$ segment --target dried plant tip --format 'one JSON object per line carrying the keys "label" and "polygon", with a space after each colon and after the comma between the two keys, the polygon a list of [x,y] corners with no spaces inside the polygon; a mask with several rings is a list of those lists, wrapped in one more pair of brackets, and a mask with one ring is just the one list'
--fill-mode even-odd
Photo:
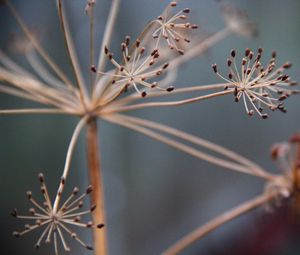
{"label": "dried plant tip", "polygon": [[99,229],[104,227],[106,225],[102,224],[98,224],[97,227],[98,229],[99,227]]}
{"label": "dried plant tip", "polygon": [[114,74],[99,72],[97,73],[107,75],[113,77],[111,84],[119,87],[119,94],[126,92],[130,88],[134,88],[137,93],[144,97],[147,95],[147,90],[141,90],[140,87],[141,86],[147,89],[158,88],[156,89],[165,90],[159,86],[154,82],[148,81],[158,76],[162,75],[169,66],[168,62],[159,67],[156,67],[160,54],[157,48],[153,49],[147,56],[146,53],[146,47],[141,47],[141,43],[138,39],[131,47],[132,53],[129,49],[130,40],[127,36],[124,41],[121,45],[121,49],[123,60],[122,64],[118,63],[113,57],[112,53],[107,50],[108,54],[107,55],[113,65],[117,68],[118,72]]}
{"label": "dried plant tip", "polygon": [[21,232],[14,231],[13,234],[13,236],[17,238],[21,236],[20,233]]}
{"label": "dried plant tip", "polygon": [[96,208],[97,206],[95,204],[91,206],[90,211],[93,212]]}
{"label": "dried plant tip", "polygon": [[234,49],[232,49],[231,52],[231,57],[234,58],[235,58],[236,54],[236,50]]}
{"label": "dried plant tip", "polygon": [[171,92],[174,91],[175,87],[174,89],[174,86],[169,86],[166,90],[167,92]]}
{"label": "dried plant tip", "polygon": [[73,195],[77,195],[79,191],[78,187],[74,187],[73,192],[72,191]]}
{"label": "dried plant tip", "polygon": [[85,248],[89,250],[93,250],[93,247],[89,245],[86,245]]}
{"label": "dried plant tip", "polygon": [[26,194],[28,199],[31,199],[32,197],[32,191],[27,191]]}
{"label": "dried plant tip", "polygon": [[234,99],[237,103],[242,99],[247,113],[250,117],[255,112],[264,119],[268,119],[268,114],[263,113],[265,106],[272,111],[279,110],[284,113],[287,112],[282,102],[299,91],[291,88],[292,84],[294,83],[288,75],[284,73],[285,70],[291,67],[291,63],[287,62],[280,67],[276,69],[275,54],[273,53],[271,58],[266,67],[263,66],[261,62],[263,52],[263,48],[259,47],[255,58],[253,58],[254,54],[248,47],[245,51],[245,56],[241,59],[240,67],[236,61],[236,50],[231,50],[230,56],[227,60],[228,74],[228,79],[218,73],[217,65],[213,63],[212,67],[217,76],[229,83],[227,87],[232,86],[234,87]]}
{"label": "dried plant tip", "polygon": [[[289,198],[288,202],[292,205],[292,208],[297,208],[296,214],[300,213],[299,209],[300,183],[300,177],[299,172],[300,168],[300,155],[299,151],[300,147],[300,141],[299,134],[296,134],[287,142],[278,143],[272,146],[271,151],[271,155],[273,160],[275,160],[283,174],[282,174],[273,181],[267,184],[267,189],[276,189],[280,191],[281,195],[285,198]],[[294,144],[294,138],[297,141]]]}
{"label": "dried plant tip", "polygon": [[96,73],[97,71],[96,66],[94,65],[92,65],[90,69],[92,72]]}
{"label": "dried plant tip", "polygon": [[171,8],[172,7],[176,7],[177,6],[177,2],[173,1],[170,3]]}
{"label": "dried plant tip", "polygon": [[93,224],[90,220],[86,225],[87,228],[91,228],[93,225]]}
{"label": "dried plant tip", "polygon": [[[11,215],[16,218],[34,221],[33,224],[25,224],[25,230],[18,232],[13,232],[13,236],[20,237],[40,227],[44,229],[37,242],[34,248],[39,248],[43,240],[47,243],[49,243],[53,240],[55,249],[57,254],[58,240],[61,240],[63,246],[65,251],[71,251],[65,240],[64,234],[68,235],[86,248],[90,247],[79,238],[76,233],[70,230],[69,226],[85,228],[99,228],[99,224],[95,225],[90,221],[86,223],[80,223],[81,216],[82,216],[91,214],[95,209],[97,205],[92,205],[89,210],[80,211],[83,205],[83,200],[92,190],[91,186],[88,187],[85,193],[76,198],[77,193],[79,192],[78,188],[74,188],[70,196],[60,205],[56,207],[51,203],[43,175],[39,174],[39,179],[42,184],[43,192],[45,200],[41,206],[32,196],[31,190],[27,192],[27,196],[34,207],[29,209],[29,216],[23,216],[18,214],[16,208],[12,211]],[[65,184],[65,178],[61,178],[61,184]],[[45,209],[44,205],[48,207]]]}
{"label": "dried plant tip", "polygon": [[175,2],[171,2],[165,10],[163,14],[158,17],[155,21],[158,25],[152,35],[152,37],[157,40],[156,44],[156,48],[164,38],[170,50],[176,50],[179,54],[183,55],[184,53],[182,42],[190,43],[191,41],[186,35],[186,31],[193,29],[197,29],[198,25],[185,21],[189,18],[186,15],[190,13],[190,9],[186,8],[181,10],[174,15],[170,14],[172,12],[170,9],[176,6]]}
{"label": "dried plant tip", "polygon": [[86,194],[90,194],[93,190],[92,186],[90,184],[86,190]]}
{"label": "dried plant tip", "polygon": [[40,182],[43,183],[44,183],[45,179],[43,173],[39,173],[38,176]]}
{"label": "dried plant tip", "polygon": [[109,52],[109,50],[107,46],[105,44],[104,49],[104,53],[107,55]]}
{"label": "dried plant tip", "polygon": [[13,217],[17,217],[17,210],[18,209],[14,208],[11,213],[12,218]]}
{"label": "dried plant tip", "polygon": [[212,67],[213,70],[216,74],[218,72],[217,65],[218,64],[213,64]]}
{"label": "dried plant tip", "polygon": [[90,15],[91,10],[92,10],[96,3],[96,0],[88,0],[85,8],[85,12]]}

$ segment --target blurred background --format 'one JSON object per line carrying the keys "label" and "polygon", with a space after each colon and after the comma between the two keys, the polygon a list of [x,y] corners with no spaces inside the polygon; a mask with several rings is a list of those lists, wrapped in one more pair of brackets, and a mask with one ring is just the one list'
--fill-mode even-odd
{"label": "blurred background", "polygon": [[[215,216],[262,192],[265,184],[257,178],[225,170],[196,159],[158,142],[126,129],[100,121],[102,158],[107,212],[107,226],[109,234],[109,249],[111,255],[152,255],[159,254],[178,239]],[[10,217],[10,210],[16,207],[25,212],[28,208],[25,192],[30,189],[39,196],[38,172],[44,172],[51,194],[54,194],[62,171],[68,144],[77,119],[63,116],[0,116],[0,186],[1,254],[33,254],[33,246],[39,236],[36,232],[16,240],[12,235],[12,231],[22,229],[24,222]],[[136,111],[134,115],[157,121],[199,136],[234,150],[272,171],[278,171],[269,156],[269,149],[274,142],[283,141],[300,129],[299,107],[300,99],[296,96],[287,101],[288,114],[273,113],[268,120],[262,120],[257,117],[248,118],[242,105],[233,102],[233,98],[229,96],[177,108]],[[259,26],[260,33],[256,39],[247,39],[232,35],[208,50],[205,54],[182,66],[178,78],[174,84],[177,87],[216,83],[221,82],[213,75],[210,65],[216,62],[223,68],[227,57],[232,47],[243,52],[246,47],[255,48],[263,46],[267,56],[275,48],[278,52],[278,62],[291,61],[294,65],[289,74],[296,80],[300,81],[299,21],[300,0],[238,0],[229,2],[245,10]],[[275,213],[267,214],[261,209],[244,216],[219,229],[186,250],[183,254],[190,255],[260,254],[267,255],[287,255],[300,254],[300,226],[291,219],[284,208]],[[63,42],[54,1],[50,0],[11,0],[28,25],[36,29],[46,50],[67,73],[71,73]],[[169,0],[123,0],[113,36],[112,48],[116,49],[125,35],[137,36],[148,22],[159,15]],[[214,0],[182,0],[180,6],[192,8],[191,21],[200,25],[199,33],[203,35],[218,31],[224,27],[219,5]],[[86,0],[66,1],[67,11],[82,67],[88,72],[88,19],[84,12]],[[22,33],[4,5],[0,5],[0,47],[16,61],[26,67],[26,62],[22,56],[10,51],[13,38]],[[87,186],[84,134],[83,133],[74,155],[68,187],[69,192],[75,185],[83,189]],[[101,37],[111,0],[99,0],[96,9],[96,45],[100,47]],[[0,95],[1,109],[20,108],[35,105],[9,96]],[[90,254],[73,241],[68,240],[73,249],[71,254]],[[53,254],[53,245],[43,245],[36,254]],[[82,233],[84,240],[91,241],[89,230]]]}

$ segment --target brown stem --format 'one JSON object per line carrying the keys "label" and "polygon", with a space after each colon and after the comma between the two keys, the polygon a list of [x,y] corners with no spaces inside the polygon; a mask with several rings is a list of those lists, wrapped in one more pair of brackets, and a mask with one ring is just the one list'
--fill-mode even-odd
{"label": "brown stem", "polygon": [[[104,198],[103,185],[101,173],[100,160],[100,150],[98,144],[97,122],[96,118],[91,118],[88,123],[87,128],[87,157],[88,163],[90,184],[91,184],[93,188],[93,192],[91,194],[91,203],[98,205],[92,215],[93,220],[94,224],[105,223],[105,215]],[[95,228],[93,233],[94,243],[95,255],[107,255],[107,247],[106,226],[102,229]]]}
{"label": "brown stem", "polygon": [[249,200],[246,202],[218,216],[185,236],[163,253],[163,255],[174,255],[179,254],[185,249],[189,246],[196,241],[201,239],[208,234],[214,230],[222,226],[226,223],[262,205],[267,203],[279,195],[275,193],[265,193],[254,198]]}

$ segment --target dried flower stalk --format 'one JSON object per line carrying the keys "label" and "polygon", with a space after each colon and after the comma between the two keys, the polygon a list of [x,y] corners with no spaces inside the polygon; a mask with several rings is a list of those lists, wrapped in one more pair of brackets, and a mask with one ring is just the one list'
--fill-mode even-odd
{"label": "dried flower stalk", "polygon": [[[202,53],[234,32],[245,37],[251,37],[257,35],[257,27],[246,14],[230,5],[221,3],[226,27],[202,40],[192,40],[191,30],[197,29],[198,25],[192,24],[187,19],[191,9],[185,8],[176,12],[177,2],[172,0],[160,15],[148,24],[132,44],[129,35],[121,45],[121,56],[116,58],[109,49],[115,23],[121,0],[113,0],[111,6],[103,36],[97,65],[95,65],[94,15],[96,0],[88,0],[85,11],[89,18],[90,41],[89,58],[89,84],[84,80],[67,19],[63,0],[56,0],[58,14],[66,48],[75,80],[75,85],[43,49],[35,35],[25,24],[9,0],[3,0],[22,29],[27,39],[17,44],[34,72],[29,72],[10,59],[6,53],[0,49],[0,92],[41,104],[43,108],[0,110],[0,114],[60,114],[71,115],[79,118],[70,143],[62,176],[54,203],[50,203],[46,188],[43,189],[47,205],[46,209],[34,202],[31,195],[29,200],[45,214],[33,212],[33,219],[38,220],[42,217],[42,222],[16,235],[21,235],[41,226],[47,226],[37,242],[37,247],[45,237],[48,242],[53,234],[55,252],[58,254],[57,237],[59,237],[66,251],[70,250],[61,231],[64,230],[89,250],[93,247],[87,245],[67,228],[64,223],[74,224],[80,227],[91,227],[95,224],[70,223],[66,218],[92,213],[93,222],[100,222],[99,229],[105,221],[105,213],[103,183],[101,172],[97,120],[99,118],[125,127],[143,134],[193,156],[229,170],[244,173],[261,178],[269,183],[265,193],[213,220],[175,245],[165,254],[175,254],[214,229],[242,214],[271,200],[293,195],[299,184],[298,171],[285,175],[273,175],[255,163],[227,149],[203,139],[159,123],[125,115],[128,111],[160,107],[179,106],[232,94],[238,102],[241,98],[249,116],[256,112],[263,118],[267,117],[261,106],[266,106],[272,110],[286,111],[281,101],[299,91],[290,87],[297,84],[283,72],[292,66],[288,62],[275,70],[275,52],[265,69],[260,62],[263,49],[259,48],[256,57],[250,49],[246,49],[239,72],[235,59],[236,51],[232,51],[227,63],[229,70],[228,79],[221,75],[215,63],[212,69],[225,83],[177,88],[173,86],[179,66]],[[94,191],[91,195],[91,210],[72,214],[64,208],[77,193],[77,188],[60,208],[60,202],[66,180],[69,173],[74,149],[80,132],[86,126],[86,132],[88,167],[89,177]],[[101,230],[94,228],[94,246],[96,255],[108,255],[108,248],[105,228]],[[184,99],[143,102],[144,98],[158,99],[180,95]],[[107,70],[106,65],[108,59],[113,65],[113,69]],[[217,153],[217,157],[201,150],[206,149],[213,153]],[[40,176],[41,186],[45,187],[44,178]],[[14,211],[13,216],[23,218]],[[273,154],[279,155],[281,149]],[[77,204],[74,210],[80,209]]]}

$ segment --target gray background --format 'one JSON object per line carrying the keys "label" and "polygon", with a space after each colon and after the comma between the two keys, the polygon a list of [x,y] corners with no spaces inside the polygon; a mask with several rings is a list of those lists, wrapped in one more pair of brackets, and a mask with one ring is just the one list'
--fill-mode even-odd
{"label": "gray background", "polygon": [[[179,238],[216,215],[263,191],[263,183],[259,180],[249,176],[227,171],[200,161],[134,132],[100,121],[101,142],[108,221],[109,241],[110,254],[135,255],[147,255],[158,254]],[[28,204],[25,198],[25,190],[30,189],[38,192],[37,172],[44,171],[53,195],[62,170],[67,146],[77,119],[71,117],[37,116],[1,116],[0,121],[0,188],[0,212],[1,226],[0,237],[2,254],[33,254],[32,247],[38,236],[34,233],[17,240],[13,239],[10,232],[21,227],[22,223],[16,221],[9,216],[10,209],[15,207],[26,210]],[[161,122],[210,140],[239,152],[272,171],[276,171],[276,167],[269,158],[269,148],[272,143],[286,139],[300,128],[299,110],[300,102],[297,96],[287,102],[288,114],[273,113],[266,122],[256,117],[250,118],[246,115],[242,104],[235,104],[230,96],[178,108],[138,111],[135,115]],[[300,57],[299,44],[299,16],[300,2],[296,0],[243,0],[231,2],[248,11],[249,15],[260,25],[260,36],[253,40],[247,40],[234,35],[211,48],[206,54],[195,59],[181,69],[175,87],[221,82],[212,74],[210,65],[215,62],[224,65],[231,47],[242,51],[247,47],[263,46],[267,55],[274,49],[278,51],[280,63],[289,60],[295,64],[290,73],[294,79],[299,80]],[[25,21],[42,32],[42,43],[46,49],[66,72],[70,73],[56,13],[54,1],[46,0],[13,1]],[[123,0],[113,38],[113,47],[117,47],[124,36],[128,34],[135,36],[141,31],[147,22],[158,15],[168,1],[152,0]],[[232,254],[235,238],[244,234],[246,229],[248,234],[255,233],[257,226],[254,221],[263,216],[255,213],[237,220],[212,234],[186,251],[186,254]],[[82,66],[88,71],[88,20],[84,12],[85,0],[80,0],[67,1],[67,10]],[[181,4],[192,9],[192,21],[201,25],[200,33],[216,32],[224,26],[217,4],[211,0],[186,0]],[[76,185],[85,188],[86,169],[84,136],[82,136],[76,150],[73,161],[69,189]],[[11,34],[20,32],[5,6],[0,6],[1,49],[8,46]],[[96,45],[100,45],[100,38],[109,6],[109,0],[98,0],[97,13],[97,30],[98,40]],[[27,107],[33,105],[12,97],[0,95],[1,108]],[[300,247],[291,241],[283,249],[273,249],[271,254],[298,254]],[[71,240],[74,250],[71,254],[85,254],[83,249]],[[52,246],[44,246],[37,254],[52,254]],[[20,63],[25,63],[24,58],[11,54]],[[89,231],[83,233],[85,240],[90,240]]]}

